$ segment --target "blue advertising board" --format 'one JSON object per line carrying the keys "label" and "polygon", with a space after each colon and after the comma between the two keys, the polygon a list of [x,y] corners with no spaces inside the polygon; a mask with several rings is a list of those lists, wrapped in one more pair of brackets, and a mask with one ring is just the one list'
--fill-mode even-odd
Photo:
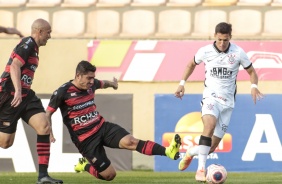
{"label": "blue advertising board", "polygon": [[[282,134],[282,120],[281,111],[282,95],[276,94],[267,95],[255,105],[250,94],[238,94],[236,97],[236,103],[227,132],[215,152],[209,155],[207,162],[207,166],[213,163],[223,164],[228,171],[249,172],[282,172],[282,148],[281,144]],[[197,145],[202,130],[201,111],[200,102],[202,98],[202,94],[186,94],[182,100],[175,98],[173,94],[155,94],[155,141],[167,147],[174,134],[177,133],[182,137],[182,143],[180,151],[182,157],[189,146]],[[165,157],[155,157],[155,171],[178,171],[178,164],[180,160],[169,160]],[[197,156],[193,160],[187,171],[196,171],[198,162]]]}

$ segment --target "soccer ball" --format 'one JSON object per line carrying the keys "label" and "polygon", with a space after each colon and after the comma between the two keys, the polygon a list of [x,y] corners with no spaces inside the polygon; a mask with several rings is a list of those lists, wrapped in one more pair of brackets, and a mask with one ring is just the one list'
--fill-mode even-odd
{"label": "soccer ball", "polygon": [[206,180],[208,184],[222,184],[226,181],[227,177],[227,172],[224,166],[223,166],[219,164],[213,164],[209,165],[206,171]]}

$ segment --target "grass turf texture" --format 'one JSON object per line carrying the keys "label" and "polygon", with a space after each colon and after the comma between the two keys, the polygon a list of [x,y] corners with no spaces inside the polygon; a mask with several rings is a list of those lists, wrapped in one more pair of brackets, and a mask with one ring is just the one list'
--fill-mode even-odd
{"label": "grass turf texture", "polygon": [[[194,180],[194,172],[164,172],[142,171],[118,171],[116,177],[113,181],[109,182],[104,181],[96,179],[86,172],[82,173],[50,173],[50,176],[63,180],[65,184],[86,184],[90,183],[97,184],[113,183],[118,184],[176,184],[191,183],[200,184]],[[241,173],[229,172],[227,181],[224,183],[229,184],[270,184],[281,184],[282,178],[282,173]],[[37,173],[22,173],[6,172],[2,172],[0,175],[0,183],[7,184],[36,184]]]}

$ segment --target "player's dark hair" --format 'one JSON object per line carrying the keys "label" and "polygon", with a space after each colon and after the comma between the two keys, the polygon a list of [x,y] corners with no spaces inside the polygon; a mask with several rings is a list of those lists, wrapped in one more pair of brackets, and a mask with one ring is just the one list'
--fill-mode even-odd
{"label": "player's dark hair", "polygon": [[231,35],[232,33],[232,25],[228,23],[224,22],[222,22],[218,24],[217,25],[215,28],[215,33],[227,34]]}
{"label": "player's dark hair", "polygon": [[89,72],[94,72],[96,71],[96,67],[89,62],[87,61],[82,60],[82,61],[78,63],[76,70],[76,74],[80,74],[84,75],[88,73]]}

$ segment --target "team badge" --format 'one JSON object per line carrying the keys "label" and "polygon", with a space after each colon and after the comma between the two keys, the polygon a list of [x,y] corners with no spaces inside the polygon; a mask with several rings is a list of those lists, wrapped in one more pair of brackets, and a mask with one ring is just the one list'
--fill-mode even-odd
{"label": "team badge", "polygon": [[230,64],[234,64],[235,63],[235,59],[236,55],[234,54],[230,54],[228,55],[229,61]]}
{"label": "team badge", "polygon": [[92,88],[90,88],[87,90],[88,94],[92,94],[93,93]]}
{"label": "team badge", "polygon": [[207,104],[207,106],[206,106],[208,110],[213,110],[214,105],[212,104]]}

